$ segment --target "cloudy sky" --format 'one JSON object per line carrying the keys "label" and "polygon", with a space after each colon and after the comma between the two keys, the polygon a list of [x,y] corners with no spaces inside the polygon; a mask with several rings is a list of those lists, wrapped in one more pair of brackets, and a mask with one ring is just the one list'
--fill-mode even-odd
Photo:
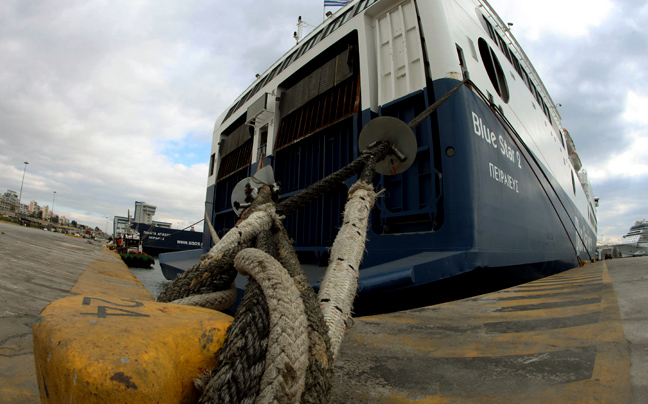
{"label": "cloudy sky", "polygon": [[[183,227],[203,219],[207,170],[214,120],[264,69],[294,45],[292,35],[299,15],[314,26],[322,20],[322,0],[257,1],[189,0],[180,1],[152,0],[2,0],[0,10],[0,190],[20,190],[24,161],[28,161],[22,200],[51,206],[56,192],[55,213],[104,229],[107,217],[124,216],[137,199],[158,206],[155,219]],[[648,4],[644,0],[494,0],[490,1],[504,21],[513,23],[513,32],[538,70],[555,102],[559,104],[564,126],[569,129],[601,205],[599,209],[599,238],[612,239],[622,236],[637,219],[648,218]]]}

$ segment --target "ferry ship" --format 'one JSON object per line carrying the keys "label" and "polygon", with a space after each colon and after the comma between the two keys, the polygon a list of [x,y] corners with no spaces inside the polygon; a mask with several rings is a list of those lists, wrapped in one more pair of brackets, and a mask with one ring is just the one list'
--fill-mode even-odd
{"label": "ferry ship", "polygon": [[636,221],[634,225],[629,230],[627,234],[623,236],[623,240],[615,246],[621,257],[631,257],[636,253],[640,251],[648,252],[648,220],[645,219]]}
{"label": "ferry ship", "polygon": [[[221,234],[233,227],[238,217],[230,199],[236,185],[256,172],[259,164],[272,167],[276,181],[281,185],[281,198],[286,198],[353,161],[359,155],[358,138],[362,128],[377,117],[391,116],[407,123],[460,83],[465,83],[415,130],[415,161],[410,168],[395,175],[377,175],[375,187],[385,191],[371,213],[365,256],[360,271],[358,293],[378,295],[429,285],[447,279],[474,274],[532,279],[570,269],[594,257],[597,231],[597,204],[569,133],[561,126],[561,116],[534,68],[506,25],[485,0],[357,0],[349,2],[308,34],[258,78],[215,122],[205,204],[213,227]],[[329,251],[336,234],[352,179],[286,218],[284,223],[302,263],[314,285],[325,270]],[[206,231],[203,246],[213,245]]]}
{"label": "ferry ship", "polygon": [[168,222],[162,222],[153,220],[157,207],[142,201],[136,201],[133,212],[135,213],[131,219],[130,209],[127,217],[115,216],[113,220],[113,233],[116,238],[126,235],[132,234],[136,234],[144,253],[156,256],[160,254],[178,251],[201,249],[203,236],[202,232],[198,232],[194,231],[194,227],[190,225],[190,230],[182,229],[171,229],[172,224]]}

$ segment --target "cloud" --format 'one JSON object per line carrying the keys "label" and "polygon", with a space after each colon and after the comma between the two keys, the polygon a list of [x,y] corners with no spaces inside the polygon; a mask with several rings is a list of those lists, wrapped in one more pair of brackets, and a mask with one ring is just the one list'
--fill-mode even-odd
{"label": "cloud", "polygon": [[514,23],[512,31],[532,61],[555,102],[561,104],[562,123],[570,132],[575,142],[577,150],[592,183],[594,193],[602,199],[598,213],[599,234],[614,239],[620,238],[636,220],[648,216],[645,205],[634,201],[648,197],[648,160],[645,156],[648,134],[648,122],[646,116],[646,95],[648,91],[648,75],[644,66],[648,65],[648,33],[645,22],[648,18],[648,4],[634,1],[600,1],[540,2],[522,3],[506,0],[492,0],[491,3],[505,21]]}
{"label": "cloud", "polygon": [[614,2],[607,0],[555,0],[533,1],[522,4],[518,1],[508,0],[491,0],[490,3],[505,22],[512,22],[515,33],[529,40],[537,41],[548,35],[557,34],[570,39],[586,36],[592,28],[600,26],[610,14],[614,7]]}
{"label": "cloud", "polygon": [[[156,219],[187,225],[203,218],[206,179],[214,120],[254,81],[254,74],[263,72],[295,44],[292,34],[299,15],[313,26],[322,21],[322,2],[308,3],[291,0],[282,2],[190,0],[186,1],[118,0],[111,2],[93,0],[39,1],[7,0],[0,3],[0,51],[4,57],[0,69],[0,123],[0,189],[20,189],[25,160],[30,162],[24,181],[23,201],[36,200],[42,205],[50,205],[55,190],[57,211],[86,224],[104,228],[106,216],[124,216],[137,199],[158,206]],[[490,0],[504,21],[514,22],[513,32],[538,70],[554,100],[564,105],[559,109],[601,201],[599,224],[607,234],[624,234],[635,219],[648,215],[640,205],[626,206],[633,194],[646,199],[646,161],[637,151],[646,149],[646,109],[648,50],[648,6],[642,2],[601,0],[535,1]]]}

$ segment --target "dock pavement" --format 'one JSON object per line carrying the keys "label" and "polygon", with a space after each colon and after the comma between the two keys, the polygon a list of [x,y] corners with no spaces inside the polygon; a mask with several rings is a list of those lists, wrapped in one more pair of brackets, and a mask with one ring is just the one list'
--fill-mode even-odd
{"label": "dock pavement", "polygon": [[[354,319],[335,364],[334,403],[623,403],[648,403],[648,257],[602,261],[533,282],[485,295],[417,309]],[[40,312],[52,301],[92,288],[123,287],[146,296],[147,292],[116,255],[99,244],[86,240],[0,222],[0,403],[39,403],[31,329]],[[109,275],[108,285],[94,284],[82,275],[89,269]]]}
{"label": "dock pavement", "polygon": [[103,244],[86,239],[74,237],[33,228],[27,228],[0,221],[0,403],[26,404],[39,402],[35,371],[32,338],[32,325],[40,313],[50,302],[67,296],[87,267],[94,263],[106,268],[113,267],[123,269],[123,263],[117,254],[105,254]]}

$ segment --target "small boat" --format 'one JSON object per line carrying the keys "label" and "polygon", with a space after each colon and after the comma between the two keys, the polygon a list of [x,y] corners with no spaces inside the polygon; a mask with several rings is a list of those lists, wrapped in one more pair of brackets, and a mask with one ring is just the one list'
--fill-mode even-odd
{"label": "small boat", "polygon": [[142,251],[142,241],[138,232],[130,230],[130,232],[122,234],[117,240],[116,249],[122,259],[129,267],[144,268],[149,268],[153,265],[154,261],[153,257],[147,254]]}

